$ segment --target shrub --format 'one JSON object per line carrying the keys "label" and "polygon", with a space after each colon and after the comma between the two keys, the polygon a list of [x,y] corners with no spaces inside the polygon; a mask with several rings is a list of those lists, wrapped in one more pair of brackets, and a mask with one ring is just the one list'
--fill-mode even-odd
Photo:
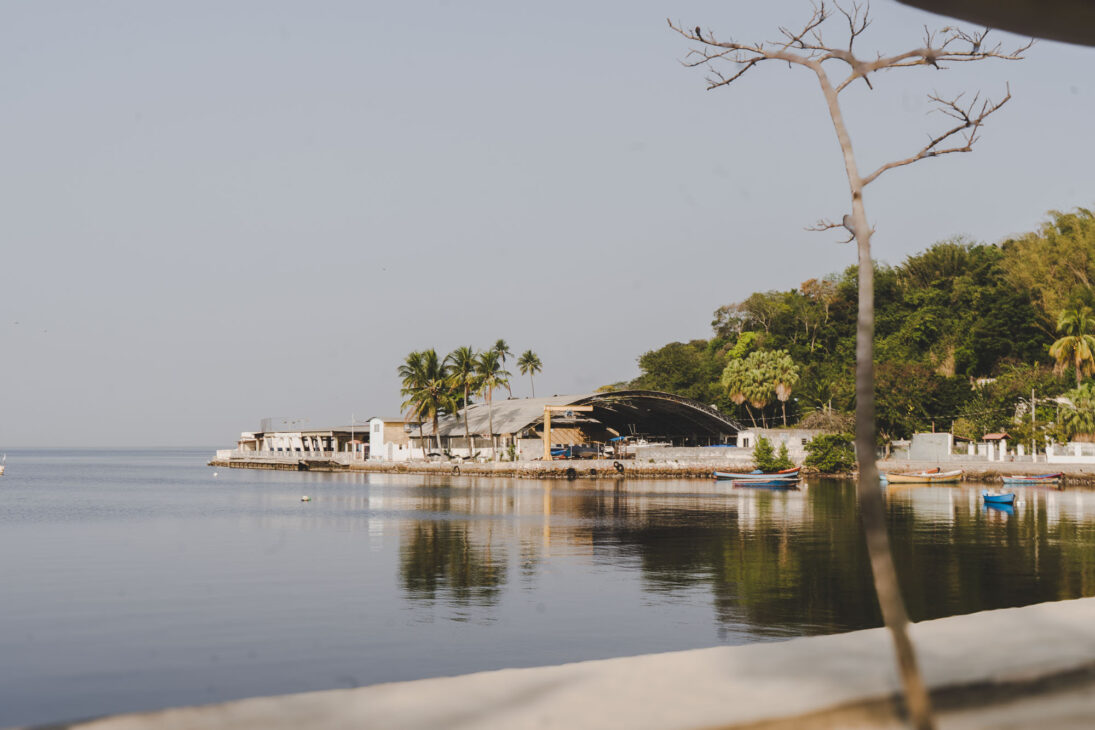
{"label": "shrub", "polygon": [[804,464],[823,473],[835,473],[852,471],[855,466],[855,455],[852,446],[852,437],[848,434],[821,434],[812,439],[805,447],[807,454]]}
{"label": "shrub", "polygon": [[770,441],[762,436],[757,439],[753,454],[755,468],[765,472],[771,472],[793,467],[794,465],[789,456],[786,444],[781,444],[778,454],[776,454]]}

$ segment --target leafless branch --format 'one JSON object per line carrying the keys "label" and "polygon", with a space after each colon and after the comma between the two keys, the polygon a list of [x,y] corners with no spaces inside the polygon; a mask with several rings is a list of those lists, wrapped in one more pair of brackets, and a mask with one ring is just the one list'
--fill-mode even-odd
{"label": "leafless branch", "polygon": [[841,243],[849,243],[855,240],[854,226],[851,223],[851,216],[845,215],[842,222],[835,222],[828,219],[820,219],[812,226],[806,227],[805,230],[813,232],[822,232],[833,229],[842,228],[848,232],[849,238],[838,242]]}
{"label": "leafless branch", "polygon": [[[855,47],[872,23],[869,4],[853,2],[849,7],[836,2],[831,7],[822,2],[815,5],[808,21],[797,32],[780,26],[780,40],[747,44],[733,41],[720,41],[711,31],[703,32],[699,26],[688,30],[678,23],[667,21],[672,29],[700,46],[687,54],[685,66],[707,66],[713,74],[708,80],[710,90],[731,83],[762,61],[776,59],[817,69],[820,65],[832,61],[842,61],[850,71],[834,88],[839,93],[858,79],[862,79],[873,89],[869,76],[878,71],[919,66],[945,69],[949,63],[976,61],[992,58],[1004,60],[1020,60],[1034,41],[1007,51],[1001,44],[985,45],[989,31],[969,32],[949,25],[936,32],[925,28],[923,46],[894,55],[877,54],[873,60],[865,60],[855,54]],[[821,31],[823,24],[835,16],[832,9],[846,22],[846,48],[824,43]],[[722,61],[736,66],[733,73],[720,72],[714,66]]]}
{"label": "leafless branch", "polygon": [[[970,152],[978,138],[978,133],[987,118],[1002,107],[1011,99],[1010,86],[1007,86],[1006,93],[1003,99],[995,104],[987,99],[982,100],[977,93],[970,102],[964,106],[960,103],[964,94],[946,100],[935,94],[929,95],[929,99],[937,105],[934,110],[959,121],[959,124],[930,139],[927,144],[914,155],[884,164],[862,179],[862,185],[866,186],[888,170],[913,163],[919,160],[951,153]],[[943,143],[956,136],[960,136],[964,144],[943,148]]]}

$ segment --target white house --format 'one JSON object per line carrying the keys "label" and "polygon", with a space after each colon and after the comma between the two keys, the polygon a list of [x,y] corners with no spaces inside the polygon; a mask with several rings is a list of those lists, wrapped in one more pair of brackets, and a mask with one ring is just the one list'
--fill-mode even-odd
{"label": "white house", "polygon": [[423,450],[411,444],[410,433],[418,426],[417,422],[407,422],[401,417],[375,417],[368,420],[369,434],[369,459],[377,461],[391,461],[400,462],[412,459],[423,459]]}

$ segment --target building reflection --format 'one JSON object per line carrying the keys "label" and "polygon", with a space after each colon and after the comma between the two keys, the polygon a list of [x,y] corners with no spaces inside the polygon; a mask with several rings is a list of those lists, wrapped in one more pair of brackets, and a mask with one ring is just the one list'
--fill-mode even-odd
{"label": "building reflection", "polygon": [[[682,482],[554,483],[547,487],[535,481],[465,479],[460,486],[427,486],[384,501],[388,509],[398,504],[401,582],[405,599],[413,603],[438,602],[489,607],[497,605],[511,578],[527,590],[536,590],[542,574],[563,560],[633,572],[645,592],[669,600],[695,601],[696,591],[708,593],[716,623],[727,632],[746,632],[759,638],[852,630],[881,624],[856,509],[854,485],[844,481],[817,482],[800,491],[728,490],[712,483]],[[1014,514],[985,509],[977,486],[888,489],[889,527],[902,588],[913,620],[1095,594],[1095,491],[1021,490]]]}

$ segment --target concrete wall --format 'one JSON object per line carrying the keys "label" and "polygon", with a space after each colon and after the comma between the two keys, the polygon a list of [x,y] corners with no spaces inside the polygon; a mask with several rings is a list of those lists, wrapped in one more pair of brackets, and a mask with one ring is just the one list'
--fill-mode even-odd
{"label": "concrete wall", "polygon": [[915,461],[947,461],[951,459],[953,444],[953,436],[949,433],[915,433],[912,438],[909,453],[909,459]]}
{"label": "concrete wall", "polygon": [[[696,730],[707,728],[758,728],[812,730],[823,728],[905,728],[896,700],[901,690],[889,634],[881,628],[741,646],[727,646],[525,669],[510,669],[368,687],[243,700],[202,707],[173,709],[76,722],[65,726],[87,730],[237,730],[241,728],[334,730],[340,728],[423,730],[438,728],[489,730]],[[932,620],[909,627],[926,683],[936,699],[940,727],[989,728],[1088,728],[1095,713],[1095,599],[1088,598]],[[1066,703],[1050,691],[1071,690]]]}
{"label": "concrete wall", "polygon": [[645,463],[652,459],[655,463],[660,462],[676,461],[683,463],[699,463],[716,465],[739,464],[752,464],[753,448],[721,447],[679,447],[641,446],[635,448],[635,461]]}

